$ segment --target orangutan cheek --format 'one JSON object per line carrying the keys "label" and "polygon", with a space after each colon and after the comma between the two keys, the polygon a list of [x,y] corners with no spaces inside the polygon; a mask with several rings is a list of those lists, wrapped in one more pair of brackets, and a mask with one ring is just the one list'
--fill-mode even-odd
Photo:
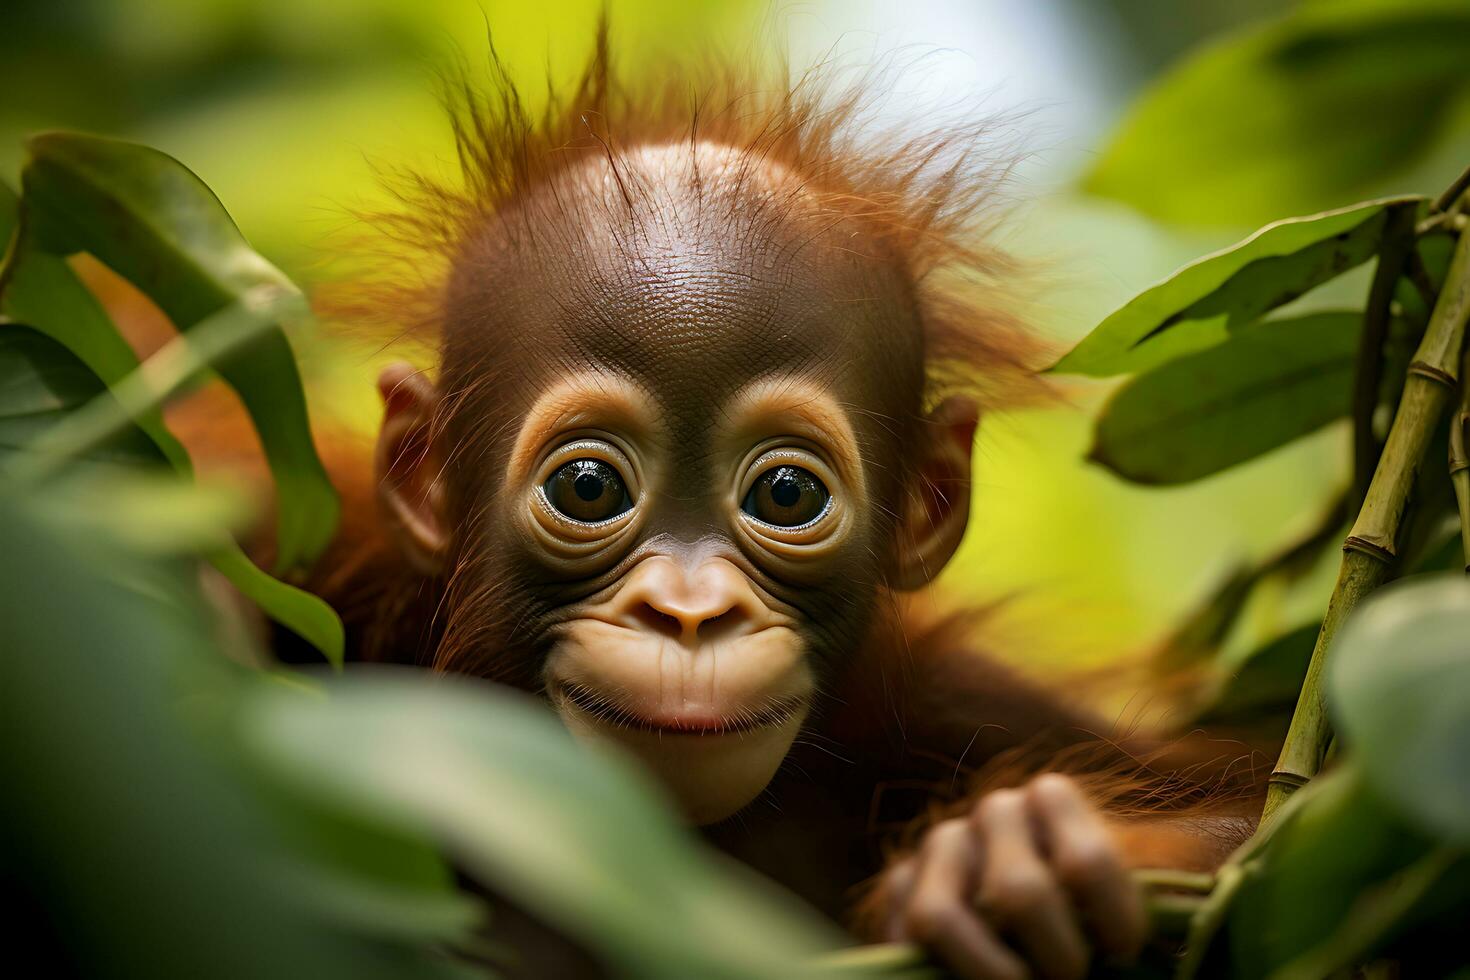
{"label": "orangutan cheek", "polygon": [[613,744],[637,757],[664,785],[689,820],[696,825],[710,824],[729,817],[753,801],[771,781],[805,720],[805,711],[780,724],[753,731],[724,734],[702,734],[680,735],[603,724],[570,704],[557,709],[572,734],[593,744]]}

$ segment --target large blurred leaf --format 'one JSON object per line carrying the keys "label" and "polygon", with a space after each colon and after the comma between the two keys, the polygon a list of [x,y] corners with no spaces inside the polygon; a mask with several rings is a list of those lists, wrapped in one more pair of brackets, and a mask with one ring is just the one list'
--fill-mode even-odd
{"label": "large blurred leaf", "polygon": [[[14,251],[8,256],[0,286],[0,315],[28,324],[55,339],[89,367],[104,383],[113,384],[138,367],[138,358],[102,308],[64,260],[36,248],[27,235],[13,242]],[[134,419],[173,464],[184,471],[189,469],[188,457],[182,445],[167,430],[159,412],[140,415]],[[8,186],[0,181],[0,233],[17,218],[18,200]]]}
{"label": "large blurred leaf", "polygon": [[1339,1],[1304,5],[1283,18],[1226,38],[1199,51],[1160,80],[1135,105],[1083,185],[1094,193],[1119,199],[1152,216],[1175,222],[1240,226],[1305,208],[1326,208],[1369,193],[1432,146],[1456,101],[1470,91],[1470,5],[1460,0],[1399,0],[1367,4]]}
{"label": "large blurred leaf", "polygon": [[311,858],[286,848],[280,831],[293,815],[268,807],[249,790],[247,774],[208,732],[229,717],[237,686],[260,676],[230,667],[213,647],[215,624],[198,596],[196,566],[189,560],[144,562],[104,537],[80,534],[70,522],[43,525],[8,492],[0,498],[0,615],[6,626],[5,656],[0,661],[0,837],[6,842],[5,878],[13,908],[10,953],[22,962],[46,962],[48,974],[114,977],[198,978],[462,978],[468,975],[419,942],[365,928],[365,916],[331,904],[331,897],[301,885],[315,879]]}
{"label": "large blurred leaf", "polygon": [[[0,450],[6,441],[24,442],[27,454],[10,462],[11,475],[44,473],[59,463],[89,456],[159,459],[162,450],[137,424],[138,419],[157,419],[163,402],[209,364],[228,359],[269,325],[270,308],[231,307],[199,324],[190,342],[175,341],[109,388],[69,350],[43,334],[15,324],[0,323]],[[317,647],[332,664],[341,666],[345,643],[342,625],[334,610],[320,598],[274,578],[257,567],[224,532],[206,548],[206,556],[240,591],[263,611]]]}
{"label": "large blurred leaf", "polygon": [[1115,394],[1099,418],[1091,458],[1134,482],[1154,484],[1181,483],[1207,476],[1283,445],[1345,415],[1350,409],[1354,369],[1362,319],[1357,313],[1318,313],[1295,318],[1262,322],[1236,332],[1219,346],[1176,359],[1137,377]]}
{"label": "large blurred leaf", "polygon": [[1099,377],[1144,370],[1180,356],[1219,344],[1235,329],[1254,322],[1259,317],[1374,256],[1386,224],[1388,207],[1417,207],[1421,198],[1392,198],[1315,215],[1286,219],[1266,226],[1238,244],[1188,264],[1161,283],[1141,293],[1103,321],[1050,370],[1057,373],[1075,373]]}
{"label": "large blurred leaf", "polygon": [[0,258],[4,257],[18,226],[19,213],[19,200],[13,189],[4,181],[0,181]]}
{"label": "large blurred leaf", "polygon": [[[45,334],[20,324],[0,322],[0,462],[13,453],[20,452],[71,414],[94,399],[111,397],[102,381],[68,349]],[[132,427],[88,451],[88,458],[116,461],[143,460],[162,462],[161,453],[140,429]]]}
{"label": "large blurred leaf", "polygon": [[[1463,938],[1463,920],[1470,894],[1470,856],[1455,848],[1440,845],[1381,882],[1359,891],[1353,904],[1332,933],[1273,973],[1270,980],[1316,980],[1343,975],[1347,970],[1383,954],[1397,966],[1399,977],[1458,975],[1470,959],[1460,945]],[[1405,944],[1388,950],[1388,943],[1406,934]]]}
{"label": "large blurred leaf", "polygon": [[1230,974],[1242,980],[1272,976],[1273,971],[1318,946],[1331,937],[1368,888],[1386,880],[1430,849],[1430,842],[1406,828],[1392,808],[1370,790],[1361,774],[1350,766],[1314,780],[1310,794],[1274,831],[1262,855],[1251,863],[1247,881],[1233,899],[1229,918]]}
{"label": "large blurred leaf", "polygon": [[436,680],[414,671],[345,677],[327,684],[325,702],[283,690],[263,690],[243,716],[247,737],[267,771],[276,773],[292,791],[337,811],[374,814],[396,827],[435,838],[465,870],[604,957],[623,976],[745,978],[802,975],[805,958],[842,940],[814,915],[736,867],[718,865],[680,825],[640,772],[624,760],[579,746],[549,712],[529,698],[489,685]]}
{"label": "large blurred leaf", "polygon": [[1458,575],[1410,581],[1377,595],[1352,616],[1335,643],[1329,663],[1328,693],[1335,720],[1374,787],[1423,826],[1462,845],[1470,843],[1470,664],[1470,582]]}
{"label": "large blurred leaf", "polygon": [[[193,173],[168,155],[136,144],[70,134],[49,134],[31,139],[22,182],[34,236],[46,249],[62,255],[86,250],[151,296],[181,330],[188,331],[206,317],[261,290],[297,293],[288,279],[250,248],[216,197]],[[335,531],[339,502],[312,443],[304,395],[292,351],[279,328],[256,343],[248,353],[220,366],[220,373],[239,394],[258,431],[276,483],[278,503],[278,571],[311,561],[323,550]]]}

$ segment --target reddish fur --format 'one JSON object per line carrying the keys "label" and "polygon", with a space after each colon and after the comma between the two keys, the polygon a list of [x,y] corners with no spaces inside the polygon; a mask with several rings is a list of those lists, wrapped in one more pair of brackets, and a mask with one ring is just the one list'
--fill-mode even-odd
{"label": "reddish fur", "polygon": [[[994,180],[981,180],[985,126],[964,127],[874,150],[863,150],[854,133],[868,103],[863,85],[834,90],[820,71],[776,88],[734,71],[715,72],[692,89],[686,74],[647,89],[625,91],[610,75],[603,36],[592,64],[575,92],[533,121],[498,63],[491,62],[496,94],[486,97],[464,82],[453,85],[453,119],[465,181],[457,187],[410,174],[399,179],[402,208],[372,218],[381,232],[372,271],[326,296],[323,309],[355,326],[421,335],[436,332],[445,274],[465,234],[592,153],[616,162],[621,148],[641,143],[710,139],[741,148],[752,166],[773,158],[797,173],[832,212],[857,220],[907,267],[923,325],[929,367],[927,404],[958,390],[979,396],[987,407],[1011,407],[1037,389],[1031,373],[1040,348],[998,304],[999,279],[1013,264],[979,242],[992,213]],[[1122,732],[1025,681],[972,650],[973,616],[918,625],[893,596],[879,597],[889,609],[764,798],[732,821],[708,832],[716,843],[780,879],[835,915],[851,904],[851,890],[910,844],[925,827],[965,806],[985,789],[1014,784],[1041,771],[1069,771],[1117,819],[1119,839],[1134,864],[1212,867],[1246,834],[1261,767],[1242,764],[1242,747],[1199,739],[1160,744]],[[453,571],[443,581],[416,576],[396,553],[376,512],[370,459],[364,447],[349,447],[327,459],[345,502],[343,529],[308,583],[341,610],[356,659],[405,661],[519,681],[501,665],[462,656],[491,617],[515,614],[493,584],[450,599],[482,610],[482,618],[465,637],[444,643],[441,608],[455,586]],[[860,925],[881,896],[858,903]],[[449,414],[462,393],[446,392]],[[204,455],[222,443],[214,429]]]}
{"label": "reddish fur", "polygon": [[922,313],[929,370],[927,403],[957,391],[977,396],[985,407],[1010,407],[1040,391],[1033,372],[1048,350],[1006,310],[1005,296],[1018,271],[1016,262],[988,243],[1000,218],[1000,188],[1016,154],[996,149],[997,120],[945,124],[930,131],[873,139],[870,117],[881,78],[868,75],[844,82],[835,66],[818,66],[790,82],[784,62],[760,67],[758,59],[652,69],[631,85],[611,72],[605,27],[599,31],[592,61],[568,96],[550,92],[544,113],[534,117],[503,65],[493,55],[489,64],[491,92],[480,91],[463,71],[444,85],[462,176],[451,182],[422,173],[389,171],[385,180],[400,206],[359,216],[373,232],[354,243],[360,264],[344,282],[318,296],[322,312],[354,329],[438,338],[442,291],[461,243],[528,195],[594,157],[610,160],[630,207],[643,189],[624,174],[620,156],[627,147],[705,141],[737,148],[751,177],[769,162],[795,173],[820,213],[861,223],[864,233],[852,247],[879,248],[900,258]]}

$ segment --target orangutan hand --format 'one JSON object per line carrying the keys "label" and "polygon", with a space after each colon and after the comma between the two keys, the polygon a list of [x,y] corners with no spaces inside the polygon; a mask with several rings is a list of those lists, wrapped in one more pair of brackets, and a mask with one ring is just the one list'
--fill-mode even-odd
{"label": "orangutan hand", "polygon": [[1030,977],[1064,980],[1083,978],[1098,959],[1114,961],[1135,958],[1146,937],[1146,920],[1140,895],[1099,812],[1067,776],[1048,773],[1021,788],[995,791],[980,798],[966,816],[942,822],[929,829],[916,853],[888,867],[880,886],[888,940],[921,943],[958,976],[970,980],[1020,980]]}

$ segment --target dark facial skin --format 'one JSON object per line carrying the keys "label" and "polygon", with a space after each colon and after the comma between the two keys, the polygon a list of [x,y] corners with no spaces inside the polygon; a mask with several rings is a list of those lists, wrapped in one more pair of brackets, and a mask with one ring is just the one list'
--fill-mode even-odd
{"label": "dark facial skin", "polygon": [[[904,471],[891,463],[918,421],[923,370],[920,336],[900,275],[851,222],[823,215],[797,182],[770,165],[738,178],[739,155],[711,146],[634,150],[618,169],[599,159],[520,204],[468,245],[450,287],[443,390],[472,392],[452,407],[448,437],[468,466],[451,466],[451,497],[464,515],[455,524],[485,529],[464,542],[471,573],[484,581],[511,582],[528,598],[511,634],[493,638],[502,655],[535,668],[527,686],[543,685],[565,714],[632,740],[682,730],[705,733],[698,754],[733,740],[732,754],[757,758],[740,790],[704,807],[695,788],[685,798],[701,820],[721,818],[759,792],[807,715],[814,693],[862,639],[885,566]],[[565,465],[607,465],[629,486],[632,508],[617,533],[566,527],[546,504],[546,481]],[[741,511],[753,488],[769,510],[779,496],[799,512],[824,491],[832,500],[807,530],[771,530]],[[659,769],[677,781],[686,769],[712,769],[681,753]],[[608,647],[644,649],[617,669],[605,668]],[[751,484],[784,464],[791,477]],[[694,687],[681,700],[670,687]],[[753,751],[770,734],[769,752]],[[618,191],[630,186],[631,208]]]}
{"label": "dark facial skin", "polygon": [[[951,556],[966,526],[975,406],[953,398],[921,417],[924,353],[915,302],[902,272],[858,221],[835,217],[782,168],[709,144],[632,149],[616,163],[592,158],[494,216],[462,246],[445,297],[445,343],[437,386],[403,364],[379,379],[388,409],[378,449],[380,500],[404,556],[418,569],[447,579],[437,665],[505,680],[545,695],[573,734],[629,749],[661,778],[693,823],[723,823],[769,787],[800,733],[821,728],[824,693],[841,684],[887,590],[922,586]],[[882,876],[874,909],[886,939],[922,942],[962,977],[1082,977],[1097,951],[1127,957],[1143,941],[1143,913],[1114,831],[1069,778],[1048,774],[1024,788],[979,796],[965,815],[940,823]],[[935,755],[968,752],[981,731],[1087,725],[1006,678],[940,691],[970,744],[942,745]],[[827,822],[773,808],[792,838],[766,834],[776,875],[822,850],[850,853],[876,783],[837,755],[852,789]],[[814,788],[831,807],[833,781]],[[835,872],[832,891],[854,883]]]}

